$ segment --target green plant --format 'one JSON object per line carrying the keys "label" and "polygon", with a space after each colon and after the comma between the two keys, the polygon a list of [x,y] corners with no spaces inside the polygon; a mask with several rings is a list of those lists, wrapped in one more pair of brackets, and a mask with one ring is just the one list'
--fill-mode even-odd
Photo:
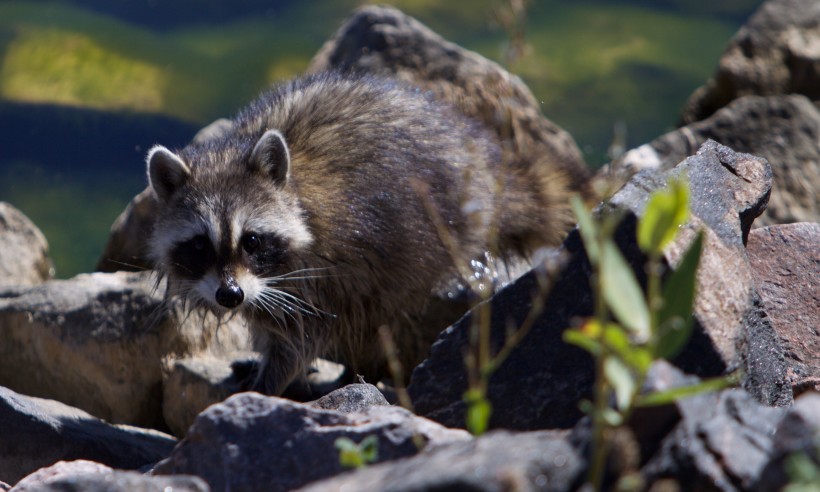
{"label": "green plant", "polygon": [[366,437],[358,444],[346,437],[337,438],[334,443],[335,447],[339,450],[339,463],[346,468],[362,468],[374,462],[378,459],[378,436],[371,435]]}
{"label": "green plant", "polygon": [[646,269],[647,284],[645,295],[634,273],[616,245],[612,235],[624,215],[619,212],[603,212],[595,220],[577,197],[573,202],[573,208],[578,220],[580,234],[593,271],[591,283],[595,305],[594,315],[579,327],[565,330],[564,340],[591,352],[595,361],[594,401],[582,403],[582,408],[592,419],[593,431],[589,481],[595,491],[602,488],[610,431],[626,422],[636,407],[666,404],[683,397],[727,386],[730,379],[719,378],[688,387],[641,395],[641,390],[650,367],[656,359],[670,359],[679,353],[689,338],[692,330],[697,267],[703,245],[703,232],[698,233],[674,270],[666,272],[663,260],[663,251],[676,237],[680,228],[689,219],[689,187],[683,179],[672,179],[666,188],[652,193],[637,227],[637,244],[647,258]]}

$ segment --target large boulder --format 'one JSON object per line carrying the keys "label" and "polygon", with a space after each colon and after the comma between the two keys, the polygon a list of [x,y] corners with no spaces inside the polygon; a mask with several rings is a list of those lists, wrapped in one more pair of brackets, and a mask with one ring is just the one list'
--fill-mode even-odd
{"label": "large boulder", "polygon": [[737,151],[748,153],[766,158],[772,167],[774,183],[767,210],[757,223],[761,225],[797,222],[820,222],[820,152],[820,110],[804,95],[782,95],[768,97],[752,96],[740,97],[707,118],[663,135],[649,143],[628,152],[612,165],[624,177],[642,169],[649,168],[669,169],[694,152],[707,140],[712,139]]}
{"label": "large boulder", "polygon": [[185,437],[166,460],[154,467],[154,475],[191,474],[204,478],[213,491],[289,490],[344,471],[335,442],[343,436],[357,443],[372,435],[377,437],[377,462],[415,455],[422,447],[471,439],[465,431],[447,429],[433,422],[416,416],[404,409],[380,404],[362,405],[361,412],[349,413],[323,409],[274,397],[267,397],[254,393],[241,393],[210,407],[199,415]]}
{"label": "large boulder", "polygon": [[169,454],[176,442],[171,436],[134,427],[111,425],[80,410],[55,401],[23,396],[0,386],[0,471],[0,481],[13,484],[33,472],[61,460],[88,460],[112,467],[135,470],[155,463]]}
{"label": "large boulder", "polygon": [[54,269],[48,254],[48,244],[42,232],[21,212],[6,202],[0,202],[0,286],[9,285],[27,286],[40,284],[54,276]]}
{"label": "large boulder", "polygon": [[[667,173],[645,172],[637,175],[610,201],[610,205],[627,213],[614,237],[639,279],[644,279],[644,259],[636,246],[635,227],[650,192],[665,185],[668,176],[687,174],[691,189],[693,217],[665,253],[666,262],[675,267],[699,228],[705,230],[705,243],[697,283],[694,335],[675,363],[688,372],[703,376],[716,376],[740,367],[745,373],[744,385],[757,400],[772,405],[787,405],[792,399],[783,352],[772,327],[762,310],[744,247],[753,219],[763,211],[771,188],[771,171],[766,160],[737,152],[713,142],[706,142],[698,152]],[[556,274],[535,269],[493,297],[486,308],[479,306],[442,334],[432,348],[430,357],[415,369],[408,389],[418,413],[449,426],[464,426],[466,408],[462,397],[467,387],[463,355],[474,318],[489,312],[493,350],[499,350],[511,328],[532,322],[530,331],[489,379],[488,397],[494,406],[490,426],[517,429],[535,429],[573,426],[581,416],[577,402],[590,397],[593,368],[588,354],[562,342],[562,332],[579,318],[592,315],[593,307],[589,281],[590,267],[577,232],[572,232],[562,247],[568,261]]]}
{"label": "large boulder", "polygon": [[769,0],[763,4],[731,40],[720,60],[715,75],[692,95],[686,105],[681,118],[684,125],[704,119],[736,98],[749,95],[766,96],[788,94],[802,94],[815,101],[820,99],[820,3],[814,0]]}

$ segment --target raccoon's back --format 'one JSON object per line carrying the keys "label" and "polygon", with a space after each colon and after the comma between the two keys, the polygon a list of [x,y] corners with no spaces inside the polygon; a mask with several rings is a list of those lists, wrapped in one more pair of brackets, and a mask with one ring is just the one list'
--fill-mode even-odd
{"label": "raccoon's back", "polygon": [[[264,95],[238,117],[242,130],[256,134],[273,127],[283,134],[291,152],[292,180],[322,255],[347,261],[363,260],[378,275],[395,281],[406,277],[419,279],[419,288],[429,289],[429,278],[452,268],[452,257],[445,247],[436,220],[444,224],[467,256],[476,256],[485,246],[487,215],[492,213],[495,168],[501,153],[487,131],[426,94],[393,81],[370,77],[344,77],[336,75],[323,75],[298,80]],[[465,213],[464,205],[472,201],[471,211]]]}

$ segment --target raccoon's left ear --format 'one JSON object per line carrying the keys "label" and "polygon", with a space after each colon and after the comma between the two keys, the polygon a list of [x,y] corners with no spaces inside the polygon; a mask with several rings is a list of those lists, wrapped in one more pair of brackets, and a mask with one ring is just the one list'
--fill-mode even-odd
{"label": "raccoon's left ear", "polygon": [[269,175],[277,185],[284,186],[289,178],[290,158],[288,147],[282,134],[276,130],[269,130],[264,133],[255,146],[251,154],[250,161],[251,166]]}

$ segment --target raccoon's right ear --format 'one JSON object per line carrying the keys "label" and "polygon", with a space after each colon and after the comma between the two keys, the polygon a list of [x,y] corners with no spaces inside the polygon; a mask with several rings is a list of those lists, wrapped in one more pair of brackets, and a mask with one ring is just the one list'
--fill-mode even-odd
{"label": "raccoon's right ear", "polygon": [[274,183],[280,186],[284,186],[289,178],[290,164],[290,156],[288,147],[282,134],[276,130],[268,130],[262,135],[252,151],[249,163],[258,170],[267,174],[273,179]]}
{"label": "raccoon's right ear", "polygon": [[157,145],[150,150],[147,156],[148,175],[149,183],[154,190],[159,199],[163,202],[168,202],[173,194],[178,189],[187,181],[191,174],[190,169],[177,155],[161,145]]}

